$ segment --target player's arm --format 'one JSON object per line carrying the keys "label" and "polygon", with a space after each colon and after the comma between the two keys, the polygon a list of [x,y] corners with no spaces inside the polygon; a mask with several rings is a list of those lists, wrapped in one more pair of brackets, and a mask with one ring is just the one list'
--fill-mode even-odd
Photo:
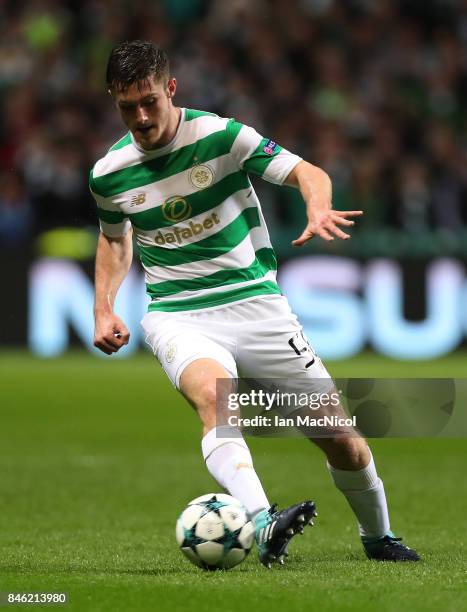
{"label": "player's arm", "polygon": [[343,240],[351,237],[337,226],[351,226],[355,223],[350,218],[361,215],[363,211],[332,211],[332,190],[330,177],[322,170],[303,160],[271,140],[263,137],[252,128],[232,119],[227,122],[226,129],[226,134],[232,140],[231,152],[236,159],[240,168],[246,171],[257,175],[270,182],[281,185],[287,185],[298,188],[305,201],[308,223],[300,237],[292,242],[293,246],[301,246],[316,234],[328,241],[332,241],[335,235]]}
{"label": "player's arm", "polygon": [[111,237],[101,232],[99,236],[96,255],[95,276],[95,303],[94,310],[95,324],[94,345],[106,354],[111,354],[118,351],[122,346],[128,343],[130,335],[128,330],[124,323],[113,311],[114,302],[119,288],[130,268],[133,254],[132,232],[130,228],[123,236]]}
{"label": "player's arm", "polygon": [[333,241],[335,236],[344,240],[350,239],[350,235],[344,232],[339,226],[350,227],[354,225],[352,218],[362,215],[364,211],[337,211],[332,209],[332,187],[330,177],[320,168],[302,160],[291,170],[283,184],[298,188],[306,204],[306,210],[308,221],[307,226],[299,237],[291,243],[295,246],[301,246],[316,235],[327,241]]}

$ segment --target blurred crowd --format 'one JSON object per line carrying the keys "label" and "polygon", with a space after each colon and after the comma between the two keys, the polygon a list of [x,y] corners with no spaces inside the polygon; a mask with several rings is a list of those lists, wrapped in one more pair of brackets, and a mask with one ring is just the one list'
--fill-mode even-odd
{"label": "blurred crowd", "polygon": [[[454,236],[467,222],[467,0],[163,0],[0,0],[0,242],[9,245],[24,245],[42,231],[59,226],[96,226],[97,220],[86,182],[91,165],[125,132],[104,86],[105,65],[112,46],[123,39],[151,39],[170,52],[172,74],[178,78],[177,104],[236,118],[329,172],[334,183],[334,205],[339,208],[362,208],[367,212],[361,227],[375,231],[390,227],[411,235],[440,230]],[[262,181],[256,183],[272,233],[285,228],[299,232],[304,222],[304,210],[294,190],[273,188]]]}

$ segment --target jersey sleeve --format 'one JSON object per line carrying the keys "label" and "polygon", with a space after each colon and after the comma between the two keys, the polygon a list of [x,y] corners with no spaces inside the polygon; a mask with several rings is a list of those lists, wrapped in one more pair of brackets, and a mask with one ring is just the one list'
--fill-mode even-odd
{"label": "jersey sleeve", "polygon": [[131,226],[131,222],[129,220],[120,209],[117,203],[110,197],[104,197],[98,194],[96,190],[93,174],[93,169],[91,169],[89,177],[89,187],[92,195],[97,205],[97,211],[99,222],[101,232],[107,236],[115,238],[123,236],[127,233]]}
{"label": "jersey sleeve", "polygon": [[285,149],[272,140],[261,136],[255,129],[230,119],[227,123],[226,130],[232,141],[231,153],[236,160],[240,168],[249,173],[255,174],[272,183],[282,185],[289,174],[302,158]]}

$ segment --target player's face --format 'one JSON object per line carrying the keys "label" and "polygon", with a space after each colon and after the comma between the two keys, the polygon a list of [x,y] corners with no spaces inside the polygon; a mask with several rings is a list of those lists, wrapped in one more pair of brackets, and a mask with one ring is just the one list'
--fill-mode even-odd
{"label": "player's face", "polygon": [[174,109],[171,99],[175,92],[176,86],[176,80],[172,78],[167,81],[163,80],[157,80],[152,76],[146,81],[133,84],[123,91],[115,92],[114,97],[123,121],[132,133],[137,143],[144,149],[151,149],[169,143],[171,113]]}

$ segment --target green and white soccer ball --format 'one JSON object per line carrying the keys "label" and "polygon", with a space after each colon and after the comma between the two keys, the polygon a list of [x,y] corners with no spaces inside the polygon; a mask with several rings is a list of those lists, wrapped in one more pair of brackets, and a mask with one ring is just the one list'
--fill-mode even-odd
{"label": "green and white soccer ball", "polygon": [[182,552],[192,563],[206,570],[223,569],[231,568],[242,562],[246,557],[251,549],[254,539],[254,528],[250,520],[246,509],[238,499],[225,494],[206,494],[191,501],[179,517],[176,527],[176,538]]}

